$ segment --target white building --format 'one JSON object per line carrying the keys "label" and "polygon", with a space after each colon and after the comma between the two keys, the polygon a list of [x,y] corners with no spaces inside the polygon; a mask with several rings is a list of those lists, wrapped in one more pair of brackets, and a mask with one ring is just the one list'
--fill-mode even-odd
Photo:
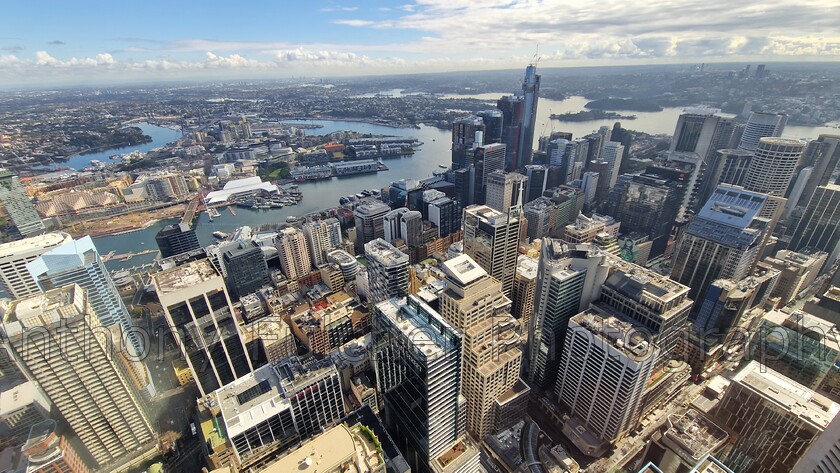
{"label": "white building", "polygon": [[65,233],[54,232],[19,240],[0,244],[0,284],[7,293],[16,299],[36,294],[41,292],[37,283],[27,269],[26,265],[48,251],[65,244],[72,240],[71,236]]}

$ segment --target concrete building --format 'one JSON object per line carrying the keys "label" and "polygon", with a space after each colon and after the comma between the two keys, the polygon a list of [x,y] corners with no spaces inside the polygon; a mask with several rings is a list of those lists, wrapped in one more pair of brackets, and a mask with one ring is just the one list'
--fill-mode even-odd
{"label": "concrete building", "polygon": [[749,473],[786,473],[792,471],[797,462],[825,429],[840,409],[837,404],[771,369],[764,367],[757,361],[751,361],[737,373],[720,401],[710,412],[714,421],[730,433],[730,441],[718,454],[721,460],[734,471]]}
{"label": "concrete building", "polygon": [[759,145],[761,137],[778,137],[782,135],[787,121],[787,115],[763,112],[752,112],[745,127],[737,148],[751,152],[756,150]]}
{"label": "concrete building", "polygon": [[621,143],[609,141],[603,145],[600,155],[600,161],[608,162],[608,168],[605,175],[603,177],[608,188],[614,187],[617,181],[624,151],[624,147]]}
{"label": "concrete building", "polygon": [[[659,466],[662,471],[688,471],[701,463],[728,440],[729,436],[726,431],[696,410],[690,409],[683,414],[669,414],[666,421],[661,430],[653,434],[652,440],[648,445],[644,459],[652,462]],[[703,473],[723,473],[727,470],[711,469],[696,470]]]}
{"label": "concrete building", "polygon": [[428,202],[428,218],[438,229],[438,237],[445,237],[460,229],[460,213],[457,203],[449,197],[442,197]]}
{"label": "concrete building", "polygon": [[840,416],[835,416],[834,418],[802,457],[793,470],[793,473],[840,473]]}
{"label": "concrete building", "polygon": [[745,191],[738,187],[718,186],[709,200],[680,236],[673,259],[672,279],[691,288],[688,297],[696,301],[702,301],[709,286],[715,279],[727,279],[740,280],[748,275],[755,262],[764,237],[763,230],[768,221],[759,217],[767,201],[767,196],[759,193]]}
{"label": "concrete building", "polygon": [[17,299],[36,294],[41,292],[36,281],[27,269],[26,265],[45,253],[49,251],[72,241],[72,237],[65,233],[53,232],[46,234],[0,244],[0,286],[13,298]]}
{"label": "concrete building", "polygon": [[566,225],[564,229],[563,239],[569,243],[590,243],[594,241],[598,234],[605,232],[613,236],[618,236],[621,223],[610,216],[606,215],[593,214],[591,218],[580,213],[573,224]]}
{"label": "concrete building", "polygon": [[235,318],[233,307],[222,277],[208,260],[203,259],[153,274],[152,280],[171,332],[193,374],[201,394],[205,395],[253,371],[253,366],[247,354],[241,329]]}
{"label": "concrete building", "polygon": [[350,282],[354,280],[356,275],[359,271],[359,265],[355,257],[344,251],[339,249],[340,250],[334,250],[328,253],[327,256],[328,261],[338,265],[341,270],[346,282]]}
{"label": "concrete building", "polygon": [[343,473],[349,471],[361,473],[384,473],[386,469],[386,461],[381,449],[377,447],[378,441],[375,435],[358,423],[351,427],[341,424],[328,430],[322,434],[304,443],[300,447],[265,467],[262,473],[284,473],[292,471],[299,471],[307,473]]}
{"label": "concrete building", "polygon": [[540,239],[550,236],[557,233],[558,221],[560,212],[556,203],[551,199],[547,197],[539,197],[527,203],[523,208],[523,214],[527,223],[527,236],[529,241]]}
{"label": "concrete building", "polygon": [[525,174],[528,183],[525,195],[525,203],[531,202],[538,197],[542,196],[547,187],[548,167],[543,165],[532,165],[525,166]]}
{"label": "concrete building", "polygon": [[147,354],[148,346],[135,328],[127,309],[90,236],[77,240],[70,239],[46,252],[25,266],[42,291],[63,287],[70,284],[77,284],[86,290],[88,300],[101,325],[107,327],[117,323],[137,355]]}
{"label": "concrete building", "polygon": [[820,134],[818,139],[809,142],[803,154],[803,166],[807,167],[811,167],[812,170],[799,199],[791,203],[795,206],[805,207],[808,203],[815,192],[817,187],[827,185],[831,182],[840,159],[840,135],[832,135]]}
{"label": "concrete building", "polygon": [[840,185],[829,184],[824,186],[818,186],[809,201],[804,214],[793,231],[793,236],[790,243],[789,248],[797,251],[807,247],[816,248],[829,254],[827,264],[832,266],[840,253],[840,212]]}
{"label": "concrete building", "polygon": [[537,286],[535,296],[535,312],[528,325],[529,355],[528,382],[532,387],[547,388],[554,383],[559,365],[560,356],[569,318],[589,307],[590,303],[597,299],[601,286],[607,278],[608,269],[605,256],[598,248],[591,245],[571,245],[557,239],[545,239],[542,244],[537,276]]}
{"label": "concrete building", "polygon": [[242,242],[239,247],[228,249],[222,254],[222,263],[226,269],[227,275],[225,279],[231,296],[238,300],[241,297],[255,292],[261,288],[270,284],[271,280],[263,251],[260,247],[252,246],[248,243]]}
{"label": "concrete building", "polygon": [[679,214],[682,203],[678,183],[655,175],[642,174],[632,178],[625,186],[616,217],[621,223],[621,232],[625,234],[636,232],[650,235],[652,242],[651,253],[655,256],[661,255],[667,247],[671,232]]}
{"label": "concrete building", "polygon": [[[314,254],[308,245],[304,232],[294,227],[287,227],[279,231],[276,246],[280,262],[281,269],[286,277],[290,280],[296,280],[304,276],[309,274],[312,267],[310,263],[310,254]],[[313,255],[312,260],[316,259]]]}
{"label": "concrete building", "polygon": [[466,428],[477,439],[493,433],[495,422],[495,407],[498,399],[518,382],[522,354],[520,349],[519,324],[509,313],[511,301],[502,293],[501,284],[491,276],[467,255],[462,255],[442,263],[446,274],[447,290],[440,294],[440,314],[451,325],[463,333],[461,391],[467,401]]}
{"label": "concrete building", "polygon": [[463,227],[463,252],[469,255],[491,275],[502,283],[504,293],[510,296],[513,287],[520,234],[520,207],[513,207],[508,213],[504,213],[485,205],[483,206],[470,206],[464,210]]}
{"label": "concrete building", "polygon": [[25,237],[34,235],[44,231],[45,227],[35,208],[20,182],[18,176],[7,170],[0,168],[0,201],[6,209],[14,225],[21,236]]}
{"label": "concrete building", "polygon": [[58,425],[56,421],[49,419],[32,426],[24,443],[21,447],[21,454],[26,462],[25,473],[46,473],[50,472],[63,473],[86,473],[90,471],[88,467],[70,443],[67,437],[58,433]]}
{"label": "concrete building", "polygon": [[658,357],[658,348],[643,336],[640,327],[594,310],[589,310],[576,315],[570,319],[559,367],[555,390],[560,402],[570,413],[570,417],[563,426],[563,432],[585,455],[600,456],[606,451],[610,444],[622,438],[625,433],[635,426],[641,408],[642,394],[653,369],[654,362]]}
{"label": "concrete building", "polygon": [[400,233],[401,237],[409,248],[415,248],[421,246],[423,242],[422,232],[423,228],[423,220],[421,212],[412,210],[402,214],[400,217]]}
{"label": "concrete building", "polygon": [[696,153],[704,159],[708,159],[719,149],[727,148],[734,129],[734,119],[724,118],[713,114],[689,112],[681,114],[678,119],[670,148],[670,152],[685,152]]}
{"label": "concrete building", "polygon": [[486,193],[486,197],[485,202],[487,206],[506,214],[512,206],[521,205],[521,201],[528,178],[521,174],[513,172],[507,173],[500,171],[494,171],[487,174]]}
{"label": "concrete building", "polygon": [[[771,196],[784,197],[791,181],[801,160],[806,144],[804,140],[776,138],[761,138],[747,169],[743,184],[745,190],[763,193]],[[766,204],[762,213],[763,217],[771,217],[777,209],[778,204],[771,201]]]}
{"label": "concrete building", "polygon": [[519,255],[517,259],[517,266],[514,285],[512,293],[512,303],[511,314],[518,319],[523,330],[523,334],[527,336],[527,328],[529,325],[529,321],[535,309],[535,299],[537,283],[538,265],[538,260],[525,255]]}
{"label": "concrete building", "polygon": [[328,254],[333,251],[341,248],[342,240],[342,235],[340,223],[337,218],[329,218],[322,220],[318,220],[307,222],[302,226],[302,230],[306,238],[311,257],[312,265],[316,267],[323,265],[328,261]]}
{"label": "concrete building", "polygon": [[[44,391],[60,414],[74,431],[99,468],[104,470],[121,463],[138,452],[155,449],[155,433],[141,400],[130,385],[125,372],[111,350],[111,346],[83,288],[74,284],[9,303],[5,308],[2,319],[3,331],[16,355],[31,377]],[[39,333],[39,342],[31,339],[32,333]],[[32,343],[39,345],[40,349],[33,349]]]}
{"label": "concrete building", "polygon": [[185,224],[172,224],[164,227],[154,236],[162,258],[166,258],[174,256],[201,248],[195,232]]}
{"label": "concrete building", "polygon": [[394,246],[382,239],[377,239],[365,244],[365,254],[368,261],[367,269],[371,295],[370,300],[373,304],[392,298],[398,298],[405,297],[408,293],[408,280],[409,256],[398,250]]}
{"label": "concrete building", "polygon": [[[32,426],[49,418],[50,409],[49,403],[34,382],[23,379],[16,379],[10,376],[4,376],[0,381],[0,438],[7,439],[16,439],[19,443],[25,441]],[[0,349],[6,351],[5,347]]]}
{"label": "concrete building", "polygon": [[704,176],[702,188],[697,199],[698,205],[703,205],[708,199],[717,186],[723,184],[728,184],[732,186],[743,186],[744,180],[754,152],[736,149],[719,149],[713,155],[709,161]]}
{"label": "concrete building", "polygon": [[374,362],[378,387],[383,396],[382,418],[387,431],[395,441],[412,471],[427,473],[437,471],[434,464],[464,438],[466,401],[459,393],[461,376],[462,334],[427,305],[412,295],[405,299],[390,299],[374,306],[373,340]]}
{"label": "concrete building", "polygon": [[363,254],[365,244],[378,238],[384,238],[384,215],[392,210],[382,202],[367,202],[360,205],[354,209],[354,214],[356,234],[355,250],[357,254]]}
{"label": "concrete building", "polygon": [[773,291],[772,296],[780,298],[782,304],[787,304],[794,301],[803,290],[811,285],[822,272],[828,255],[827,253],[811,248],[804,248],[801,253],[788,250],[779,250],[774,257],[768,257],[761,261],[766,265],[779,271],[780,275],[777,283]]}

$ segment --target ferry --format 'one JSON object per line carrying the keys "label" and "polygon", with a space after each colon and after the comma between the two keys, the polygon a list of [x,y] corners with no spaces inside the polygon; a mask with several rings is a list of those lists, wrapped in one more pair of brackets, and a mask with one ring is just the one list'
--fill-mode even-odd
{"label": "ferry", "polygon": [[229,235],[229,234],[219,231],[214,231],[212,234],[213,237],[220,239],[227,239]]}
{"label": "ferry", "polygon": [[439,167],[443,169],[447,169],[448,167],[448,166],[441,164],[439,164]]}

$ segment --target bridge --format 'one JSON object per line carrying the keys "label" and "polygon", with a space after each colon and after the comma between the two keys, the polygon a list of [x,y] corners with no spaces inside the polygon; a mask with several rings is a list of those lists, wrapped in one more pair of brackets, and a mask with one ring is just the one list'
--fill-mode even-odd
{"label": "bridge", "polygon": [[200,201],[200,198],[196,197],[188,203],[184,214],[180,222],[181,225],[191,226],[193,219],[195,218]]}

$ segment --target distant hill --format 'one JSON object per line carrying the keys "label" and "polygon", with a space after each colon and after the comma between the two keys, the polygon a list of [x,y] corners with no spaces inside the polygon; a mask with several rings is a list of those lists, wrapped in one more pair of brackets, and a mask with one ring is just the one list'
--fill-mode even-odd
{"label": "distant hill", "polygon": [[592,100],[586,104],[584,108],[598,110],[620,110],[646,112],[654,112],[663,111],[662,107],[655,103],[643,100],[635,99],[611,98]]}

